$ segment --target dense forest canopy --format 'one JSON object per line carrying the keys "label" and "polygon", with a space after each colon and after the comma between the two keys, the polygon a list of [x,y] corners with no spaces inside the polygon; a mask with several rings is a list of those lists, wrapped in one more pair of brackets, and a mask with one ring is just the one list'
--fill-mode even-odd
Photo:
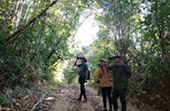
{"label": "dense forest canopy", "polygon": [[[83,56],[87,57],[88,62],[92,75],[91,79],[88,82],[89,85],[93,85],[96,72],[98,68],[97,64],[101,58],[106,59],[110,56],[117,55],[121,55],[124,63],[130,67],[133,73],[133,75],[130,81],[131,94],[141,93],[143,90],[151,93],[154,89],[154,94],[158,94],[162,93],[169,96],[170,92],[170,24],[170,0],[1,0],[0,3],[0,72],[0,92],[7,88],[14,88],[15,86],[26,87],[32,87],[36,85],[40,85],[46,82],[53,82],[54,76],[52,72],[56,72],[63,67],[63,72],[64,78],[63,82],[69,84],[77,82],[77,69],[72,66],[75,59],[70,59],[79,56]],[[93,41],[93,43],[88,46],[84,47],[80,50],[70,51],[70,48],[74,48],[74,45],[70,47],[78,30],[81,25],[93,13],[95,16],[95,20],[98,24],[99,28],[97,35],[97,39]],[[67,60],[67,65],[64,69],[62,64]],[[87,9],[92,11],[92,13],[84,13]],[[81,16],[85,16],[83,20],[79,20]]]}

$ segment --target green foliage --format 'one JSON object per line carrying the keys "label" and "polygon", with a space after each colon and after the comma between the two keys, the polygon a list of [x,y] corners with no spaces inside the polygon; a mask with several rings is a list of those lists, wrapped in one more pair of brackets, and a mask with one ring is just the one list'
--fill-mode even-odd
{"label": "green foliage", "polygon": [[6,97],[0,97],[0,105],[8,104],[8,105],[12,102]]}
{"label": "green foliage", "polygon": [[[71,37],[73,31],[75,30],[79,23],[79,16],[86,6],[85,2],[80,1],[82,0],[67,0],[59,1],[54,5],[49,5],[55,1],[44,1],[40,0],[34,1],[31,0],[27,2],[23,0],[15,1],[10,0],[6,2],[5,0],[0,1],[1,8],[0,12],[2,13],[0,16],[0,28],[2,29],[0,32],[0,43],[1,41],[0,48],[0,72],[2,76],[0,78],[0,88],[7,87],[14,87],[18,85],[29,87],[31,87],[35,84],[40,84],[44,81],[49,81],[53,80],[53,76],[51,73],[52,71],[57,70],[57,65],[64,60],[73,55],[69,51],[68,37]],[[45,9],[49,9],[46,12]]]}
{"label": "green foliage", "polygon": [[78,72],[79,70],[76,66],[75,68],[73,62],[75,61],[69,61],[68,65],[67,66],[64,70],[63,75],[64,73],[64,81],[63,79],[64,83],[69,84],[74,83],[78,83]]}

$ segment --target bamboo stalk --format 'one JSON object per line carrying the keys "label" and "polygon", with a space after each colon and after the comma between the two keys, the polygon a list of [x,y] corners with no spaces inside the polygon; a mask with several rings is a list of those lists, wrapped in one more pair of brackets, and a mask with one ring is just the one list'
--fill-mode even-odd
{"label": "bamboo stalk", "polygon": [[27,29],[30,25],[37,21],[37,19],[38,19],[44,15],[50,7],[51,7],[59,0],[56,0],[54,1],[48,6],[38,15],[31,20],[24,26],[20,29],[19,29],[6,39],[9,43],[9,44],[13,43],[19,38],[22,33],[20,33]]}

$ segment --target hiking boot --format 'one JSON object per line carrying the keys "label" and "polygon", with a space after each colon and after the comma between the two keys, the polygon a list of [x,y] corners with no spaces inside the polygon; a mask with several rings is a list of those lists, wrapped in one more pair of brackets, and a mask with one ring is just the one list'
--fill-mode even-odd
{"label": "hiking boot", "polygon": [[106,107],[103,111],[107,111]]}
{"label": "hiking boot", "polygon": [[87,102],[87,98],[86,99],[85,97],[84,102]]}
{"label": "hiking boot", "polygon": [[109,111],[114,111],[111,109],[109,109]]}
{"label": "hiking boot", "polygon": [[78,98],[77,101],[81,101],[81,98]]}

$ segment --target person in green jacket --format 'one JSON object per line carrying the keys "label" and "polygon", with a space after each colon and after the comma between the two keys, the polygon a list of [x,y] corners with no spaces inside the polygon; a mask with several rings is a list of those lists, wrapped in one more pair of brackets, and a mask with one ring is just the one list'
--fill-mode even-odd
{"label": "person in green jacket", "polygon": [[[83,95],[84,97],[84,102],[87,102],[87,98],[85,89],[85,85],[84,85],[86,81],[87,83],[88,76],[88,72],[89,74],[88,69],[88,65],[86,63],[87,61],[85,57],[80,57],[78,58],[77,58],[74,64],[74,66],[76,66],[80,68],[80,70],[78,74],[79,74],[79,78],[80,88],[80,95],[78,99],[78,101],[81,101],[82,97]],[[81,64],[77,64],[77,60],[80,59],[82,63]]]}
{"label": "person in green jacket", "polygon": [[[114,108],[115,111],[119,110],[118,109],[117,100],[119,96],[120,98],[120,99],[122,107],[122,111],[126,111],[126,94],[128,83],[128,79],[130,78],[131,74],[132,74],[130,70],[125,64],[121,63],[121,57],[119,56],[114,56],[111,60],[110,58],[107,64],[107,66],[108,70],[111,70],[113,75],[113,91],[112,96]],[[110,66],[108,65],[111,63],[112,59],[114,60],[114,64]]]}

